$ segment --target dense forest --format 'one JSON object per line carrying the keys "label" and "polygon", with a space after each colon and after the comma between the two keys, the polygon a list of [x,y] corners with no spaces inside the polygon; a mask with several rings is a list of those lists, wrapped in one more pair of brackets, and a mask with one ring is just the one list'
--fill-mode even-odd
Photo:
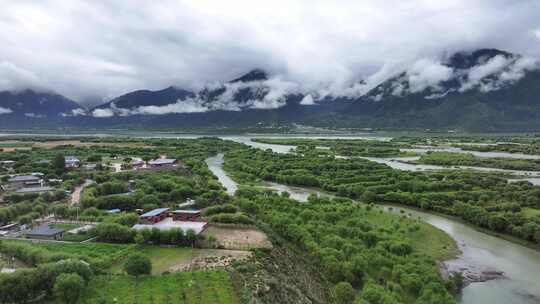
{"label": "dense forest", "polygon": [[[307,253],[308,257],[334,287],[336,303],[352,303],[356,294],[355,289],[360,290],[357,303],[455,303],[451,293],[455,293],[460,287],[461,279],[458,275],[445,283],[441,278],[436,260],[447,258],[455,252],[455,245],[445,234],[424,223],[401,216],[392,215],[370,205],[360,205],[347,199],[328,200],[312,196],[306,204],[300,204],[284,195],[258,191],[247,188],[239,191],[235,203],[262,222],[268,224],[269,228],[287,242],[294,244],[299,251]],[[429,248],[421,245],[427,238],[434,241]],[[432,251],[434,246],[444,250]]]}

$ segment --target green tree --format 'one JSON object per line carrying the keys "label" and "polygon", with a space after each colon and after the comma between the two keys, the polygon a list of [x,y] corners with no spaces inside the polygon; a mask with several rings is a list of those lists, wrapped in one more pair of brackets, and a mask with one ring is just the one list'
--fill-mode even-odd
{"label": "green tree", "polygon": [[375,193],[371,191],[368,190],[363,193],[361,198],[364,203],[373,203],[376,201],[377,197]]}
{"label": "green tree", "polygon": [[60,175],[64,173],[65,172],[65,168],[66,162],[65,164],[65,159],[64,155],[60,154],[57,154],[54,158],[52,164],[53,169],[57,175]]}
{"label": "green tree", "polygon": [[356,292],[349,282],[341,282],[337,284],[336,285],[334,291],[335,293],[336,303],[341,304],[350,304],[354,302],[356,294]]}
{"label": "green tree", "polygon": [[137,277],[141,275],[150,274],[152,269],[152,265],[150,260],[148,257],[138,253],[134,253],[129,256],[128,257],[124,265],[124,269],[127,274]]}
{"label": "green tree", "polygon": [[67,304],[73,304],[77,303],[82,293],[85,286],[85,283],[82,277],[75,273],[61,273],[56,279],[54,286],[54,294],[57,299]]}
{"label": "green tree", "polygon": [[143,233],[137,233],[134,238],[135,243],[139,245],[143,245],[145,243],[145,239],[143,235],[141,234]]}

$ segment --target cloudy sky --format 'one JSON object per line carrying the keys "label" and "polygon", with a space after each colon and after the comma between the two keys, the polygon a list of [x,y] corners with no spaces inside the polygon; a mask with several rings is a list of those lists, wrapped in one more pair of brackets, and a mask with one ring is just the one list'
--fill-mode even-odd
{"label": "cloudy sky", "polygon": [[0,0],[0,90],[11,90],[29,87],[53,90],[79,101],[107,99],[135,89],[159,89],[172,85],[189,88],[201,87],[205,83],[228,80],[257,66],[307,89],[325,87],[331,90],[344,90],[362,79],[384,77],[405,62],[429,62],[456,51],[485,47],[493,47],[540,58],[540,0],[381,0],[345,1],[334,0],[212,1],[136,1]]}

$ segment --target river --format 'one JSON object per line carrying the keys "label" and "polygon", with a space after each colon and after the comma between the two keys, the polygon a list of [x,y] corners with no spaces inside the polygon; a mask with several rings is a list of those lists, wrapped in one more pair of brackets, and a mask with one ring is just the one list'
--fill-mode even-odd
{"label": "river", "polygon": [[[535,171],[513,170],[485,167],[467,166],[443,166],[433,165],[413,164],[405,163],[408,161],[414,161],[419,159],[418,155],[411,157],[394,157],[390,158],[370,157],[360,157],[368,160],[388,165],[389,167],[400,170],[409,171],[446,170],[471,170],[485,172],[497,172],[516,176],[516,180],[527,180],[534,184],[540,184],[540,171]],[[280,136],[272,135],[270,136],[258,135],[256,136],[219,136],[223,139],[229,140],[245,144],[252,147],[262,149],[270,149],[275,152],[280,153],[288,153],[297,147],[293,145],[284,145],[260,143],[252,141],[251,138],[322,138],[345,139],[364,139],[381,140],[385,141],[391,139],[390,137],[362,136],[333,136],[329,137],[325,136],[290,136],[284,135]],[[450,147],[441,147],[428,149],[427,147],[409,149],[400,149],[403,151],[415,152],[421,154],[430,151],[443,151],[461,153],[472,153],[479,156],[480,154],[484,157],[502,157],[517,158],[530,159],[538,159],[540,156],[536,155],[527,155],[514,153],[498,152],[472,152]],[[515,179],[509,179],[511,182]]]}
{"label": "river", "polygon": [[471,154],[475,156],[482,157],[489,157],[521,159],[530,160],[536,160],[540,159],[540,155],[532,155],[520,153],[498,152],[496,151],[486,152],[467,150],[463,150],[462,148],[441,146],[427,146],[417,145],[413,148],[407,149],[400,149],[401,151],[406,152],[412,152],[422,154],[429,152],[441,152],[464,153]]}
{"label": "river", "polygon": [[[495,270],[504,272],[506,278],[484,282],[473,283],[464,288],[462,294],[458,300],[460,304],[540,304],[540,252],[528,248],[478,231],[471,227],[458,221],[404,207],[394,207],[392,212],[397,212],[401,209],[415,217],[418,217],[447,233],[455,239],[463,254],[458,259],[444,262],[450,270],[466,269],[470,272],[476,273]],[[217,176],[222,184],[233,194],[238,185],[222,170],[223,154],[207,159],[211,171]],[[267,185],[271,189],[290,192],[292,198],[305,202],[310,194],[323,194],[319,191],[271,183]],[[267,149],[272,149],[277,152],[284,153],[289,152],[291,147],[284,147],[277,145],[258,144],[258,148]],[[243,143],[253,145],[248,141],[242,139]]]}

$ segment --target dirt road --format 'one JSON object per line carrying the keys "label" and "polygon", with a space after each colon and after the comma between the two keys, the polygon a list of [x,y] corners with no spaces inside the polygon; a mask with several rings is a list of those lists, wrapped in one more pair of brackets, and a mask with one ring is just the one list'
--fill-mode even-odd
{"label": "dirt road", "polygon": [[73,192],[72,195],[71,202],[71,206],[77,205],[80,203],[81,195],[82,192],[84,188],[93,183],[95,181],[87,179],[82,185],[76,187]]}

